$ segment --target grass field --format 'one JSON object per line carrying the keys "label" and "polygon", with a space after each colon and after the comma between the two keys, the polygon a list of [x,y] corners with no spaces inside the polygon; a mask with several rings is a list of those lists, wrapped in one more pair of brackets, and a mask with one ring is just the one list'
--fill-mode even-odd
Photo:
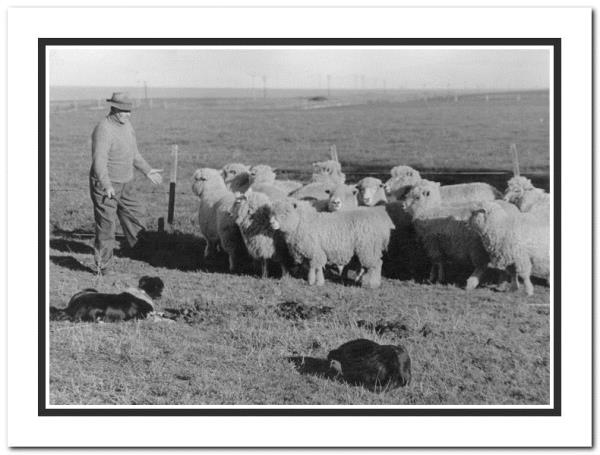
{"label": "grass field", "polygon": [[[188,184],[195,168],[203,166],[219,167],[228,162],[267,163],[298,176],[310,171],[310,162],[327,158],[329,144],[336,144],[344,170],[352,180],[362,172],[384,175],[394,164],[408,164],[425,171],[510,170],[509,144],[514,141],[519,147],[522,173],[532,173],[547,186],[548,162],[548,95],[539,91],[513,96],[492,97],[487,103],[482,96],[424,101],[376,102],[317,109],[302,109],[288,102],[191,100],[169,102],[168,107],[140,108],[133,117],[140,148],[152,166],[168,169],[170,144],[178,143],[180,150],[175,232],[142,260],[133,260],[116,251],[115,274],[98,283],[90,268],[93,263],[92,240],[84,235],[94,229],[87,184],[90,161],[90,132],[105,112],[100,110],[54,111],[50,117],[50,305],[63,307],[73,293],[88,286],[112,293],[135,283],[141,275],[160,275],[167,284],[160,308],[187,312],[174,322],[148,320],[115,324],[50,322],[50,403],[57,404],[549,404],[550,359],[549,288],[536,284],[534,297],[500,291],[491,280],[469,294],[461,288],[466,277],[457,272],[452,283],[440,286],[386,276],[380,289],[371,291],[333,281],[317,289],[298,279],[260,279],[256,276],[226,274],[226,258],[204,263],[201,257],[203,242],[194,234],[195,201]],[[413,381],[407,388],[375,393],[322,377],[315,371],[298,370],[285,358],[300,355],[323,360],[339,344],[360,336],[382,343],[402,343],[409,351],[413,365]],[[138,175],[136,185],[149,204],[149,228],[155,230],[157,217],[166,215],[167,187],[154,188]],[[303,314],[285,311],[284,301],[327,310],[302,319]],[[392,323],[393,330],[376,330],[377,323]]]}

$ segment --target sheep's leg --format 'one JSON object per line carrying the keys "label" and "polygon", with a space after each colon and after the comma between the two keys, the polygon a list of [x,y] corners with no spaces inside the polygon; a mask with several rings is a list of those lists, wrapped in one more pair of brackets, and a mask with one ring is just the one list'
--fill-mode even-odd
{"label": "sheep's leg", "polygon": [[322,267],[318,267],[316,270],[316,285],[321,286],[325,284],[324,274],[323,269]]}
{"label": "sheep's leg", "polygon": [[467,291],[475,289],[478,286],[481,279],[486,269],[486,266],[480,266],[475,268],[475,269],[471,275],[468,279],[466,285],[466,289]]}
{"label": "sheep's leg", "polygon": [[532,296],[534,293],[534,289],[530,279],[530,275],[522,275],[522,280],[523,278],[525,290],[528,296]]}
{"label": "sheep's leg", "polygon": [[234,254],[229,254],[229,272],[232,273],[235,271],[236,267],[236,263]]}
{"label": "sheep's leg", "polygon": [[356,282],[360,282],[360,281],[365,273],[366,269],[363,267],[361,267],[358,274],[355,279]]}
{"label": "sheep's leg", "polygon": [[[523,280],[526,293],[530,296],[533,295],[533,286],[530,280],[531,270],[531,263],[528,261],[524,261],[521,263],[516,265],[516,272],[518,276]],[[517,281],[518,283],[518,278]]]}
{"label": "sheep's leg", "polygon": [[290,275],[290,272],[286,266],[283,262],[280,262],[281,272],[281,276],[282,278],[291,276]]}
{"label": "sheep's leg", "polygon": [[435,261],[434,263],[432,263],[430,270],[429,281],[430,283],[434,283],[436,279],[437,273],[437,269],[438,265]]}
{"label": "sheep's leg", "polygon": [[510,290],[514,292],[514,291],[518,291],[520,287],[519,282],[518,275],[515,271],[511,276],[511,283]]}
{"label": "sheep's leg", "polygon": [[445,278],[445,270],[443,261],[440,261],[438,264],[438,281],[441,283],[445,283],[446,279]]}
{"label": "sheep's leg", "polygon": [[362,282],[362,286],[373,289],[379,287],[381,284],[381,266],[373,266],[368,269],[364,275]]}
{"label": "sheep's leg", "polygon": [[268,276],[268,263],[266,259],[261,259],[261,277],[263,278],[267,278]]}
{"label": "sheep's leg", "polygon": [[316,271],[317,269],[312,266],[309,267],[308,278],[308,284],[312,286],[313,285],[316,283]]}

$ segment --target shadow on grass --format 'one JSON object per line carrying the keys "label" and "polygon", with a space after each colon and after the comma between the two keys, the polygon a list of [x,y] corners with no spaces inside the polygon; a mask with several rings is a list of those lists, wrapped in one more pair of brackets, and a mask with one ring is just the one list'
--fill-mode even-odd
{"label": "shadow on grass", "polygon": [[79,254],[93,254],[93,247],[87,244],[73,240],[62,238],[56,238],[50,240],[50,248],[62,252],[74,253]]}
{"label": "shadow on grass", "polygon": [[61,267],[67,268],[71,270],[95,273],[93,269],[89,267],[84,265],[72,256],[50,256],[50,261],[55,264]]}
{"label": "shadow on grass", "polygon": [[227,272],[228,268],[227,255],[219,255],[215,257],[204,259],[203,254],[205,244],[204,240],[191,233],[183,233],[178,231],[166,232],[147,231],[144,239],[144,243],[133,249],[122,248],[115,251],[115,256],[131,258],[145,262],[154,267],[159,267],[184,271],[191,271],[200,270],[214,272]]}

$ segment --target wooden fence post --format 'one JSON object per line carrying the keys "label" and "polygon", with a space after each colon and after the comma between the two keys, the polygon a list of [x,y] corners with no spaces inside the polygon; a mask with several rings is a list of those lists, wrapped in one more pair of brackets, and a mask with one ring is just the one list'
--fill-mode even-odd
{"label": "wooden fence post", "polygon": [[167,220],[170,225],[172,225],[174,217],[175,192],[177,176],[178,154],[178,145],[171,145],[171,167],[170,178],[169,197],[168,216]]}
{"label": "wooden fence post", "polygon": [[518,153],[517,147],[515,143],[512,143],[510,146],[511,156],[512,154],[513,168],[513,176],[520,176],[519,162]]}

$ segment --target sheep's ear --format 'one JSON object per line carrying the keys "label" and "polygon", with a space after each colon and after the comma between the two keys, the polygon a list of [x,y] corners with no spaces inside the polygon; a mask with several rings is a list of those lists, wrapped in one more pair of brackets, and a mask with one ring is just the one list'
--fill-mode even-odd
{"label": "sheep's ear", "polygon": [[430,194],[430,190],[425,190],[423,193],[424,196],[429,196]]}
{"label": "sheep's ear", "polygon": [[330,195],[331,194],[331,190],[330,189],[326,189],[325,192],[325,193]]}
{"label": "sheep's ear", "polygon": [[382,188],[386,187],[384,186],[386,185],[382,182],[383,183],[380,183],[379,187]]}
{"label": "sheep's ear", "polygon": [[359,192],[359,188],[356,186],[355,186],[352,191],[352,194],[355,195]]}
{"label": "sheep's ear", "polygon": [[277,168],[272,168],[270,169],[274,172],[279,169]]}

